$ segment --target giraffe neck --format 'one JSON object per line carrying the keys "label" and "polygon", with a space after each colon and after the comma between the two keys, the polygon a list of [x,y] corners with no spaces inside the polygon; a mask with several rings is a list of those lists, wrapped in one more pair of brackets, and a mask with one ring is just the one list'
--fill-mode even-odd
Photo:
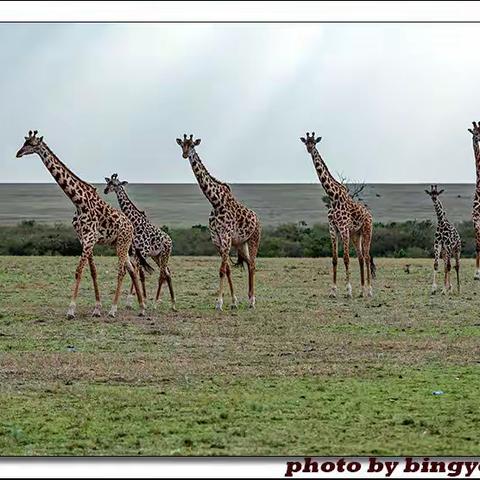
{"label": "giraffe neck", "polygon": [[229,186],[224,183],[217,180],[211,175],[203,164],[195,150],[192,150],[189,156],[189,160],[193,171],[200,187],[206,197],[215,209],[216,208],[223,204],[225,199],[232,196]]}
{"label": "giraffe neck", "polygon": [[145,214],[138,209],[138,208],[131,200],[123,187],[124,186],[119,186],[115,191],[119,204],[121,209],[134,224],[139,219]]}
{"label": "giraffe neck", "polygon": [[328,196],[332,199],[336,199],[341,192],[345,191],[345,187],[332,176],[327,167],[316,147],[313,147],[311,154],[313,162],[317,172],[318,177],[324,189]]}
{"label": "giraffe neck", "polygon": [[91,185],[81,179],[75,174],[62,162],[58,158],[45,143],[42,143],[37,153],[58,184],[74,204],[79,207],[84,205],[95,197],[99,198],[95,188]]}
{"label": "giraffe neck", "polygon": [[480,194],[480,152],[479,143],[474,137],[473,140],[473,148],[476,167],[476,191],[477,195]]}
{"label": "giraffe neck", "polygon": [[444,209],[442,204],[438,198],[437,198],[433,201],[435,210],[437,217],[438,223],[442,223],[446,221],[446,213]]}

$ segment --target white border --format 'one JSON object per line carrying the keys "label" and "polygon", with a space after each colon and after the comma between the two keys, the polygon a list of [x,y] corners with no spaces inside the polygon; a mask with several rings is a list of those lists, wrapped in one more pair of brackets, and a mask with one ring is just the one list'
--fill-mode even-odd
{"label": "white border", "polygon": [[[480,21],[480,2],[455,2],[451,1],[437,2],[389,2],[383,1],[343,2],[327,1],[323,2],[301,1],[292,2],[214,1],[185,1],[181,2],[163,1],[127,1],[121,2],[93,1],[16,1],[2,1],[0,5],[0,21],[19,22],[33,21],[54,22],[83,22],[198,21],[268,21],[272,22],[309,21]],[[223,477],[238,478],[280,478],[284,476],[287,458],[239,459],[160,458],[136,459],[131,458],[87,459],[12,459],[2,458],[0,462],[0,478],[23,478],[27,477],[46,478],[163,478],[219,478]],[[422,478],[435,478],[435,475],[427,475]],[[317,473],[309,478],[321,477]],[[359,478],[358,474],[349,478]],[[365,479],[365,471],[361,476]],[[376,478],[384,478],[383,474]],[[331,478],[335,475],[327,474]]]}
{"label": "white border", "polygon": [[480,21],[480,2],[475,1],[294,1],[117,1],[1,1],[0,5],[0,21],[41,21],[52,22],[75,21],[89,22],[120,21],[129,22],[152,21],[258,21],[374,21],[378,22],[389,21]]}

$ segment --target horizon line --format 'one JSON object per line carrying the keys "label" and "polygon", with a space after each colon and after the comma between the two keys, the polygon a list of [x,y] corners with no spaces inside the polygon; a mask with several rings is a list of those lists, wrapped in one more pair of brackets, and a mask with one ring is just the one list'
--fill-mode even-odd
{"label": "horizon line", "polygon": [[[424,181],[415,181],[403,182],[399,181],[379,182],[378,181],[370,182],[366,181],[362,182],[345,182],[348,184],[385,185],[421,185],[434,183],[438,184],[453,185],[475,185],[475,181],[469,182],[443,182],[436,180],[433,182],[432,180]],[[322,186],[320,182],[225,182],[231,185],[317,185]],[[198,185],[198,182],[143,182],[129,182],[128,185]],[[57,185],[56,181],[50,182],[0,182],[0,185]],[[86,182],[92,184],[103,184],[106,182],[97,182]]]}

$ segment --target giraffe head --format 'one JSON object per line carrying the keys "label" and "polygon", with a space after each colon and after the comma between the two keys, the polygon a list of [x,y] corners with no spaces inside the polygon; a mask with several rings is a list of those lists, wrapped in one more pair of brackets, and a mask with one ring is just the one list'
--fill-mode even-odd
{"label": "giraffe head", "polygon": [[43,140],[43,136],[41,137],[37,137],[38,130],[32,131],[31,130],[28,132],[28,136],[25,136],[25,141],[22,147],[17,151],[16,157],[19,158],[25,155],[36,153],[39,149],[41,145]]}
{"label": "giraffe head", "polygon": [[432,199],[434,202],[438,197],[438,196],[444,192],[444,188],[439,191],[438,190],[438,186],[436,185],[431,185],[431,186],[430,190],[425,190],[425,191]]}
{"label": "giraffe head", "polygon": [[188,139],[186,134],[184,134],[183,139],[183,140],[179,138],[176,139],[177,144],[181,146],[183,158],[188,158],[192,152],[193,152],[195,147],[199,145],[202,139],[198,139],[194,140],[192,134]]}
{"label": "giraffe head", "polygon": [[315,145],[321,141],[322,137],[319,137],[315,138],[315,133],[313,132],[312,131],[311,136],[307,131],[306,135],[306,139],[305,137],[301,137],[300,139],[306,146],[308,153],[311,153]]}
{"label": "giraffe head", "polygon": [[105,176],[106,186],[104,190],[104,194],[107,194],[113,191],[117,191],[119,188],[124,186],[128,184],[128,182],[126,181],[120,181],[118,178],[118,173],[113,173],[110,178],[106,177]]}
{"label": "giraffe head", "polygon": [[480,142],[480,122],[472,122],[473,127],[471,130],[469,127],[468,131],[472,134],[472,138],[474,142]]}

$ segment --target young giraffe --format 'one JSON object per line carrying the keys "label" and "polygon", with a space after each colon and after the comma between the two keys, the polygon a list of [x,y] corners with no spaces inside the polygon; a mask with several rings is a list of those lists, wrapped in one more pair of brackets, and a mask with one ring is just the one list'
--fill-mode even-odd
{"label": "young giraffe", "polygon": [[188,158],[199,185],[204,194],[213,206],[209,219],[209,227],[212,241],[219,252],[222,260],[219,272],[220,278],[218,298],[216,304],[216,309],[222,310],[223,300],[224,278],[227,277],[232,299],[231,308],[237,308],[237,299],[234,292],[231,274],[230,259],[229,255],[232,245],[238,250],[238,264],[248,263],[248,296],[250,308],[255,308],[255,278],[256,258],[260,241],[261,229],[260,223],[256,213],[239,203],[234,197],[229,185],[214,178],[206,169],[195,150],[200,143],[200,139],[194,140],[191,134],[189,138],[184,134],[183,142],[180,138],[175,139],[182,149],[183,158]]}
{"label": "young giraffe", "polygon": [[[129,258],[129,254],[134,236],[134,228],[130,221],[123,213],[107,204],[98,194],[93,186],[82,180],[64,165],[43,141],[43,137],[37,137],[37,130],[26,135],[24,144],[16,154],[17,158],[35,153],[39,155],[43,162],[58,184],[76,207],[76,213],[73,218],[73,225],[82,246],[82,254],[75,275],[75,282],[71,302],[67,314],[70,319],[75,317],[76,302],[84,266],[89,263],[90,270],[94,288],[96,303],[92,315],[98,318],[101,314],[101,306],[100,295],[97,280],[97,272],[93,257],[93,248],[96,243],[115,245],[119,261],[118,266],[117,286],[109,316],[115,317],[123,279],[127,269],[136,288],[137,297],[141,310],[139,315],[144,315],[145,307],[136,272]],[[146,263],[144,259],[139,257],[140,263]]]}
{"label": "young giraffe", "polygon": [[[345,186],[333,178],[315,145],[320,142],[321,137],[315,138],[314,131],[310,136],[307,131],[306,136],[300,139],[306,146],[308,153],[310,153],[320,181],[331,202],[328,213],[328,217],[332,248],[333,284],[330,296],[335,298],[337,289],[338,237],[339,235],[343,243],[343,256],[346,273],[346,297],[352,297],[352,289],[350,281],[349,260],[350,238],[355,247],[359,263],[362,289],[361,296],[372,296],[371,278],[375,278],[375,266],[370,251],[372,235],[372,215],[365,206],[353,200]],[[365,288],[365,269],[367,276],[367,285]]]}
{"label": "young giraffe", "polygon": [[472,216],[474,226],[476,243],[476,272],[474,278],[476,280],[480,280],[480,150],[479,146],[480,138],[480,123],[472,122],[474,129],[467,129],[472,135],[472,140],[476,169],[476,185],[473,205]]}
{"label": "young giraffe", "polygon": [[[171,299],[172,309],[176,311],[174,294],[170,270],[168,266],[168,262],[172,251],[172,241],[169,235],[151,223],[145,214],[145,212],[138,209],[128,196],[124,187],[129,183],[126,181],[120,181],[116,173],[109,178],[105,176],[106,186],[104,193],[107,194],[113,191],[116,195],[122,212],[127,216],[134,226],[135,232],[135,236],[133,244],[136,251],[140,252],[144,258],[151,256],[160,269],[160,273],[155,301],[159,300],[162,286],[165,281],[168,286]],[[144,299],[147,298],[144,273],[143,268],[140,268],[140,278],[142,285]],[[128,303],[130,306],[134,286],[132,282]]]}
{"label": "young giraffe", "polygon": [[448,220],[446,216],[446,212],[443,207],[438,197],[444,190],[438,191],[437,185],[431,185],[431,190],[424,190],[431,198],[433,202],[438,221],[434,241],[434,268],[432,290],[431,294],[435,294],[437,290],[436,277],[438,270],[439,258],[442,257],[444,261],[445,273],[443,294],[450,292],[452,288],[450,280],[451,262],[451,258],[454,257],[456,262],[455,267],[456,272],[458,293],[460,293],[460,285],[459,272],[460,264],[461,242],[460,236],[457,230]]}

